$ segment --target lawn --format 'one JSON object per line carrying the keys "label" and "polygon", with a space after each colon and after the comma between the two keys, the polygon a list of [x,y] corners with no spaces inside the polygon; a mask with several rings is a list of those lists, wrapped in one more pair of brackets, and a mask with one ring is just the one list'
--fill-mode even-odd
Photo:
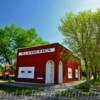
{"label": "lawn", "polygon": [[85,91],[89,91],[89,89],[95,89],[93,90],[98,89],[100,89],[100,78],[99,78],[95,80],[92,80],[91,79],[90,84],[88,84],[85,82],[75,86],[76,89],[80,89],[84,91],[85,89]]}
{"label": "lawn", "polygon": [[70,98],[79,98],[86,97],[91,98],[89,97],[94,98],[95,98],[99,96],[100,95],[96,92],[94,91],[97,91],[99,89],[100,91],[100,78],[96,79],[95,81],[93,80],[90,81],[90,84],[88,84],[85,82],[79,84],[74,86],[74,89],[70,90],[66,90],[61,92],[56,93],[56,97],[62,97],[67,98],[65,97]]}
{"label": "lawn", "polygon": [[94,88],[98,88],[99,87],[100,89],[100,78],[99,78],[94,81],[93,79],[91,82],[91,87]]}
{"label": "lawn", "polygon": [[22,87],[14,86],[2,84],[0,84],[0,94],[2,94],[6,93],[11,94],[22,95],[23,94],[27,95],[38,92],[41,90],[38,88],[34,88]]}

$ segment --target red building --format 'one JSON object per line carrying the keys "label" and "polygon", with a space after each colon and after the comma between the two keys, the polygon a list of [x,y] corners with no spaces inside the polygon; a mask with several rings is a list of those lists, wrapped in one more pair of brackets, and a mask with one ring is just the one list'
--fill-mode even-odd
{"label": "red building", "polygon": [[16,81],[25,82],[42,83],[48,84],[49,83],[53,83],[55,84],[68,82],[78,80],[80,80],[81,74],[81,68],[79,59],[74,56],[73,55],[70,51],[58,43],[54,43],[54,44],[45,45],[41,46],[26,48],[24,48],[18,49],[17,58],[17,78],[15,79]]}

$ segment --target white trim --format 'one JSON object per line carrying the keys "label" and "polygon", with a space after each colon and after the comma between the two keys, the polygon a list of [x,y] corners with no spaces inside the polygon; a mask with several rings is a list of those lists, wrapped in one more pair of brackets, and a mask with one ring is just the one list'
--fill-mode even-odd
{"label": "white trim", "polygon": [[37,77],[37,79],[43,80],[43,77]]}
{"label": "white trim", "polygon": [[79,73],[78,69],[75,69],[75,78],[79,78]]}
{"label": "white trim", "polygon": [[62,61],[59,61],[59,65],[58,68],[59,66],[58,71],[59,69],[58,74],[58,79],[59,83],[63,83],[63,65]]}
{"label": "white trim", "polygon": [[72,68],[68,68],[68,79],[72,79]]}

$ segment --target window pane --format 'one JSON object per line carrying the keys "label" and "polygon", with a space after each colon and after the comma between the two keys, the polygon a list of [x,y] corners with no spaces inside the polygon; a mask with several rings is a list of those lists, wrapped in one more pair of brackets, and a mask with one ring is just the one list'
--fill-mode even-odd
{"label": "window pane", "polygon": [[21,73],[24,73],[26,71],[21,71]]}
{"label": "window pane", "polygon": [[78,78],[78,69],[75,69],[75,77]]}
{"label": "window pane", "polygon": [[68,79],[72,79],[72,68],[68,68]]}
{"label": "window pane", "polygon": [[32,71],[28,71],[28,73],[32,73]]}

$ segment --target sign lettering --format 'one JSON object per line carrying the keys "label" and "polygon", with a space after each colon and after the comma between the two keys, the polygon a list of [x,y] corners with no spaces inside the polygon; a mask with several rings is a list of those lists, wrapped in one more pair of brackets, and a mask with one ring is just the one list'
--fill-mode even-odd
{"label": "sign lettering", "polygon": [[55,52],[55,48],[49,48],[47,49],[34,50],[30,51],[20,52],[18,54],[19,56],[28,55],[37,54],[46,53]]}

